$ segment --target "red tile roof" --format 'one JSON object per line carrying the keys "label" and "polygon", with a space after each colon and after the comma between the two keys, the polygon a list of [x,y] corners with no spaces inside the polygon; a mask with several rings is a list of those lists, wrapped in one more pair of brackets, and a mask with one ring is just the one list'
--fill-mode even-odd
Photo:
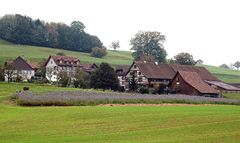
{"label": "red tile roof", "polygon": [[65,56],[49,56],[49,57],[45,64],[46,65],[51,58],[53,59],[55,63],[59,66],[66,66],[79,67],[80,65],[80,61],[79,59],[75,57]]}
{"label": "red tile roof", "polygon": [[184,81],[197,90],[201,93],[204,94],[218,94],[219,92],[212,87],[210,86],[202,80],[198,73],[194,72],[184,71],[178,71],[177,75],[176,76],[179,74],[183,79]]}

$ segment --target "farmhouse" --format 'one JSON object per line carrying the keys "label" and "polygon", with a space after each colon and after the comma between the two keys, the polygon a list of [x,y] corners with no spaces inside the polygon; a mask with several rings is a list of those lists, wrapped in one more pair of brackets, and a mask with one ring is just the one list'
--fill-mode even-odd
{"label": "farmhouse", "polygon": [[29,80],[34,76],[37,69],[37,67],[36,65],[25,60],[20,56],[15,59],[16,60],[10,61],[6,61],[4,65],[5,69],[4,74],[5,72],[5,81],[16,81],[18,80],[27,81]]}
{"label": "farmhouse", "polygon": [[65,56],[49,56],[49,57],[46,62],[44,66],[45,66],[46,70],[46,78],[51,81],[57,81],[57,79],[58,73],[62,71],[67,72],[67,74],[72,75],[76,72],[77,69],[81,69],[86,72],[90,74],[91,73],[97,68],[97,65],[95,64],[80,64],[80,60],[79,59],[75,57]]}
{"label": "farmhouse", "polygon": [[[236,91],[239,89],[237,88],[222,82],[209,72],[206,68],[202,67],[185,65],[171,64],[160,64],[151,59],[142,59],[133,62],[131,66],[127,67],[128,66],[124,66],[116,70],[121,86],[127,90],[129,90],[129,83],[130,79],[134,78],[137,83],[139,87],[157,88],[162,85],[164,85],[174,89],[175,90],[181,91],[180,93],[195,95],[202,95],[204,94],[213,95],[213,96],[218,94],[221,92],[232,91]],[[176,79],[181,79],[181,82],[177,82]],[[224,88],[218,84],[222,85],[225,84]],[[173,85],[183,83],[183,85]],[[194,79],[194,81],[191,80]]]}

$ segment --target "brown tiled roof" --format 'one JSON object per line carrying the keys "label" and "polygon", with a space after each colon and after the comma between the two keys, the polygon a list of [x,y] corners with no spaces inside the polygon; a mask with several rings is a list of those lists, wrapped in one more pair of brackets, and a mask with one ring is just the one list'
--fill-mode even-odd
{"label": "brown tiled roof", "polygon": [[176,72],[181,71],[185,71],[194,72],[198,73],[201,78],[201,79],[211,81],[221,81],[218,79],[207,70],[206,68],[202,67],[194,66],[186,65],[170,64],[168,65]]}
{"label": "brown tiled roof", "polygon": [[157,79],[172,79],[174,77],[175,73],[168,64],[157,64],[153,62],[135,62],[135,63],[142,73],[142,74],[148,78]]}
{"label": "brown tiled roof", "polygon": [[5,62],[5,65],[12,65],[13,66],[15,70],[34,70],[34,68],[25,60],[20,56],[18,57],[13,61],[9,61]]}
{"label": "brown tiled roof", "polygon": [[[76,67],[80,66],[80,61],[79,59],[75,57],[65,56],[49,56],[49,57],[45,64],[46,65],[51,58],[53,59],[55,63],[59,66],[71,66]],[[62,63],[59,62],[62,61]],[[78,64],[76,63],[79,62]]]}
{"label": "brown tiled roof", "polygon": [[210,86],[202,80],[198,73],[194,72],[184,71],[178,71],[178,73],[176,74],[178,74],[182,77],[184,81],[197,90],[201,93],[204,94],[218,94],[219,92],[212,87]]}
{"label": "brown tiled roof", "polygon": [[89,64],[85,63],[87,64],[80,64],[80,67],[86,72],[90,73],[95,71],[97,67],[98,69],[98,66],[97,65],[93,63],[94,64]]}
{"label": "brown tiled roof", "polygon": [[221,88],[225,90],[234,91],[240,91],[240,88],[238,88],[229,84],[227,84],[223,82],[219,81],[204,81],[207,82],[209,84],[214,85]]}
{"label": "brown tiled roof", "polygon": [[[204,67],[192,66],[185,65],[171,64],[157,64],[153,62],[149,62],[135,61],[133,64],[135,63],[140,70],[147,78],[160,79],[172,79],[174,76],[178,71],[185,71],[194,72],[198,73],[200,77],[204,80],[215,81],[221,81],[218,79],[213,75],[205,68]],[[130,71],[130,66],[129,69]],[[128,73],[127,71],[126,74]]]}

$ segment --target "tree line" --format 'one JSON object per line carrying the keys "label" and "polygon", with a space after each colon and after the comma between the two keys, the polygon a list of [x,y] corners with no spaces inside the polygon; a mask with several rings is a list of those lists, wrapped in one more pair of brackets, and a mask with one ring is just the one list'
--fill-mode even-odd
{"label": "tree line", "polygon": [[63,23],[45,22],[38,19],[34,20],[28,16],[24,16],[17,14],[13,15],[7,15],[3,16],[0,20],[0,38],[17,44],[21,44],[47,47],[58,48],[67,50],[71,50],[90,53],[93,50],[91,49],[96,47],[103,48],[103,44],[97,36],[91,35],[84,31],[85,26],[82,22],[78,21],[74,21],[69,25]]}

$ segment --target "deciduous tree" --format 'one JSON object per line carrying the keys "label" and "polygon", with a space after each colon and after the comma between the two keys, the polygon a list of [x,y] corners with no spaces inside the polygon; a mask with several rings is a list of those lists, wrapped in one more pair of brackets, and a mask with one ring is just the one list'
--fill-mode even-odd
{"label": "deciduous tree", "polygon": [[118,90],[119,88],[119,81],[116,74],[114,70],[109,64],[105,63],[101,63],[99,68],[92,74],[91,79],[91,87],[95,88],[96,89],[100,89],[107,90],[105,89]]}
{"label": "deciduous tree", "polygon": [[174,58],[176,62],[177,63],[183,65],[194,65],[195,63],[194,59],[193,61],[193,56],[188,53],[180,53],[175,56],[174,57]]}
{"label": "deciduous tree", "polygon": [[152,55],[157,60],[161,63],[165,63],[166,61],[167,52],[166,51],[164,48],[163,44],[165,40],[165,36],[163,34],[162,36],[160,32],[152,31],[139,31],[135,36],[135,37],[130,40],[130,43],[132,46],[131,50],[135,51],[132,54],[135,60],[141,58],[139,57],[143,54],[148,56]]}

